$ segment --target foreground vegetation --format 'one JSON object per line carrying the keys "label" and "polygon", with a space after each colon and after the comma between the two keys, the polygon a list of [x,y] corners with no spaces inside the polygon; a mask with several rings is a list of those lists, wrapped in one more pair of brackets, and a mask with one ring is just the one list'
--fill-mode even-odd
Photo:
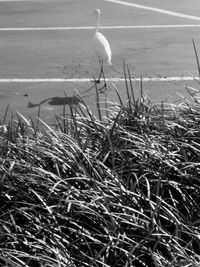
{"label": "foreground vegetation", "polygon": [[106,103],[106,117],[102,113],[98,90],[96,84],[98,118],[93,115],[80,97],[80,102],[70,106],[71,113],[67,115],[64,107],[62,115],[56,117],[56,128],[50,127],[39,119],[35,122],[28,120],[19,114],[15,117],[9,116],[7,112],[1,122],[0,133],[0,266],[54,267],[99,266],[153,266],[200,266],[200,193],[200,107],[198,103],[198,91],[188,87],[190,98],[177,105],[168,104],[154,105],[144,97],[141,86],[141,97],[135,99],[128,69],[125,69],[125,86],[127,94],[127,102],[123,103],[117,91],[120,103]]}

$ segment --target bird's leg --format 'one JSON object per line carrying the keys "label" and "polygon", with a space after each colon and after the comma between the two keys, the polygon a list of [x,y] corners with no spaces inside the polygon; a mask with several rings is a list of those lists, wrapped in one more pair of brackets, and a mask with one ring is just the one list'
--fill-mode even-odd
{"label": "bird's leg", "polygon": [[100,72],[99,77],[96,81],[97,84],[100,84],[101,80],[100,81],[103,71],[103,60],[99,59],[100,68]]}
{"label": "bird's leg", "polygon": [[95,84],[100,84],[101,80],[101,78],[103,70],[103,61],[100,60],[102,59],[98,59],[100,66],[100,73],[98,79],[96,79],[93,77],[94,78],[93,81]]}
{"label": "bird's leg", "polygon": [[100,92],[104,92],[107,88],[107,84],[105,78],[105,76],[103,68],[102,69],[102,73],[104,84],[102,88],[101,87]]}
{"label": "bird's leg", "polygon": [[103,75],[103,79],[104,83],[103,87],[98,90],[102,93],[107,89],[107,84],[105,78],[104,70],[103,65],[103,61],[98,61],[100,62],[101,70],[99,78],[99,84],[101,82],[100,79]]}
{"label": "bird's leg", "polygon": [[102,75],[103,77],[104,84],[102,88],[98,89],[101,93],[105,91],[107,89],[107,85],[105,79],[103,64],[103,60],[99,59],[100,69],[100,73],[98,79],[94,79],[95,84],[99,84],[101,83],[101,79]]}

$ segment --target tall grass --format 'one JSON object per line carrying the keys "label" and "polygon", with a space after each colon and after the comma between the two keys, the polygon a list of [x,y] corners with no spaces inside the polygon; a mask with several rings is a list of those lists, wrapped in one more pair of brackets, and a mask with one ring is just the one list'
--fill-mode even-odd
{"label": "tall grass", "polygon": [[52,128],[40,119],[35,122],[26,119],[20,114],[15,117],[7,112],[0,124],[0,204],[0,266],[54,267],[97,266],[137,266],[141,267],[176,266],[200,266],[200,219],[199,215],[200,161],[200,109],[193,93],[190,102],[184,102],[178,105],[167,104],[153,105],[148,98],[144,96],[141,76],[141,93],[139,98],[135,97],[129,67],[124,63],[125,87],[128,101],[123,102],[116,88],[118,104],[107,102],[107,117],[102,114],[98,88],[96,86],[98,118],[94,116],[81,97],[78,104],[70,106],[70,116],[67,117],[64,106],[62,115],[56,116],[57,128]]}

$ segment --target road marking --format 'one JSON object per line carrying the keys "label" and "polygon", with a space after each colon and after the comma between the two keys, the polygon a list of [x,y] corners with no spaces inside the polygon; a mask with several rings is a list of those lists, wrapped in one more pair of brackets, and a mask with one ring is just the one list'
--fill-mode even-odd
{"label": "road marking", "polygon": [[32,1],[34,0],[0,0],[0,2],[21,2]]}
{"label": "road marking", "polygon": [[[115,26],[101,26],[98,28],[103,29],[140,29],[159,28],[190,28],[194,27],[195,28],[199,28],[200,26],[200,24],[173,24],[169,25],[135,25]],[[0,31],[48,31],[67,30],[92,30],[96,28],[92,26],[72,26],[70,27],[24,27],[14,28],[12,27],[0,28]]]}
{"label": "road marking", "polygon": [[[83,82],[92,82],[92,79],[88,78],[74,78],[70,79],[64,78],[0,78],[0,83],[53,83],[74,82],[78,83]],[[145,82],[173,82],[178,81],[176,82],[187,81],[200,80],[200,77],[182,76],[178,77],[174,76],[170,77],[142,77],[142,81]],[[105,78],[106,82],[122,82],[126,80],[123,78]],[[141,80],[141,78],[139,77],[137,78],[131,78],[132,82],[140,82]]]}
{"label": "road marking", "polygon": [[37,1],[39,0],[0,0],[0,2],[30,2]]}
{"label": "road marking", "polygon": [[127,6],[135,7],[136,8],[148,10],[164,14],[174,16],[183,18],[192,20],[196,20],[200,21],[200,17],[184,14],[167,10],[158,8],[156,8],[149,6],[141,5],[136,3],[132,3],[124,1],[118,0],[105,0],[103,1],[109,2],[116,3],[114,4],[119,4]]}

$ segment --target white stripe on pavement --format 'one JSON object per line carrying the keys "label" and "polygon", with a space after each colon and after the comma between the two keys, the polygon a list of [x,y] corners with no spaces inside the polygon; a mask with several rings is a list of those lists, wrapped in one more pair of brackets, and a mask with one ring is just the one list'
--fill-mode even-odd
{"label": "white stripe on pavement", "polygon": [[[79,83],[80,82],[89,82],[93,81],[92,79],[88,78],[74,78],[70,79],[64,78],[0,78],[0,83],[54,83],[71,82],[75,83],[75,82]],[[171,82],[178,81],[176,82],[187,81],[191,81],[195,80],[195,79],[200,81],[200,77],[183,76],[179,77],[171,76],[173,77],[142,77],[142,81],[145,82]],[[106,82],[122,82],[126,80],[123,78],[105,78]],[[132,78],[130,79],[134,82],[140,82],[141,80],[141,78],[139,77],[137,78]]]}
{"label": "white stripe on pavement", "polygon": [[[0,0],[0,2],[30,2],[39,1],[39,0]],[[41,1],[43,0],[40,0]]]}
{"label": "white stripe on pavement", "polygon": [[144,5],[139,5],[141,4],[134,3],[118,0],[105,0],[103,1],[109,2],[116,3],[114,4],[119,4],[127,6],[135,7],[136,8],[148,10],[164,14],[174,16],[183,18],[192,20],[196,20],[200,21],[200,17],[184,14],[177,12],[175,12],[163,9],[153,7]]}
{"label": "white stripe on pavement", "polygon": [[[92,26],[72,26],[70,27],[19,27],[13,28],[15,27],[10,27],[0,28],[0,31],[47,31],[66,30],[92,30],[96,28]],[[101,26],[98,28],[103,29],[137,29],[162,28],[190,28],[194,27],[195,28],[199,28],[200,26],[200,24],[171,24],[167,25],[134,25],[114,26]]]}

